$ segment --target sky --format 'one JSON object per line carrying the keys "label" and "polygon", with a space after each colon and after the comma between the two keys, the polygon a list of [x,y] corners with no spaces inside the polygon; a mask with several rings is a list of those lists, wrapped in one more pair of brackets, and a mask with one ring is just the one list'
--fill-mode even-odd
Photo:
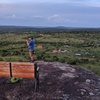
{"label": "sky", "polygon": [[0,25],[11,25],[18,26],[33,26],[53,27],[57,26],[74,27],[100,27],[100,0],[0,0]]}

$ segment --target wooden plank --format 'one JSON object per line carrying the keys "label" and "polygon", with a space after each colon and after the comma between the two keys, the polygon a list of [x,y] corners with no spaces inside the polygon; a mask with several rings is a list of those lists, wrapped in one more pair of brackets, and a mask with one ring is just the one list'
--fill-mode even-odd
{"label": "wooden plank", "polygon": [[34,73],[13,73],[13,77],[20,78],[35,78],[35,77]]}
{"label": "wooden plank", "polygon": [[35,76],[34,64],[32,63],[18,62],[12,62],[12,75],[13,77],[24,78],[34,78]]}
{"label": "wooden plank", "polygon": [[10,71],[9,62],[0,62],[0,76],[5,77],[10,77]]}

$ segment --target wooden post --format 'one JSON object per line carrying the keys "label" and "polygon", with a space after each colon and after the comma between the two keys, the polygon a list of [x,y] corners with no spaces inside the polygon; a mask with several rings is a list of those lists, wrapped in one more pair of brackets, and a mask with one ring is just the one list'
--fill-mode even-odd
{"label": "wooden post", "polygon": [[37,67],[37,63],[34,64],[35,68],[35,91],[37,92],[39,89],[39,67]]}

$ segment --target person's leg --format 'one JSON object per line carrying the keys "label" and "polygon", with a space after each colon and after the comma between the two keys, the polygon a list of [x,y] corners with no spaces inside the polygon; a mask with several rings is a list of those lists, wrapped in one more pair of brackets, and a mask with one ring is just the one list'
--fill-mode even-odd
{"label": "person's leg", "polygon": [[32,63],[34,60],[34,56],[32,56],[31,59]]}
{"label": "person's leg", "polygon": [[34,49],[33,51],[29,51],[30,59],[31,57],[31,62],[35,61],[34,60]]}

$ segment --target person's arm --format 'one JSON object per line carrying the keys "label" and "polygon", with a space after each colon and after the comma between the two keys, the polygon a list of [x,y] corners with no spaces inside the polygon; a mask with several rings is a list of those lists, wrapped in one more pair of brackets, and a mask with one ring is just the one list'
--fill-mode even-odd
{"label": "person's arm", "polygon": [[26,42],[27,46],[29,46],[29,43],[27,39]]}

